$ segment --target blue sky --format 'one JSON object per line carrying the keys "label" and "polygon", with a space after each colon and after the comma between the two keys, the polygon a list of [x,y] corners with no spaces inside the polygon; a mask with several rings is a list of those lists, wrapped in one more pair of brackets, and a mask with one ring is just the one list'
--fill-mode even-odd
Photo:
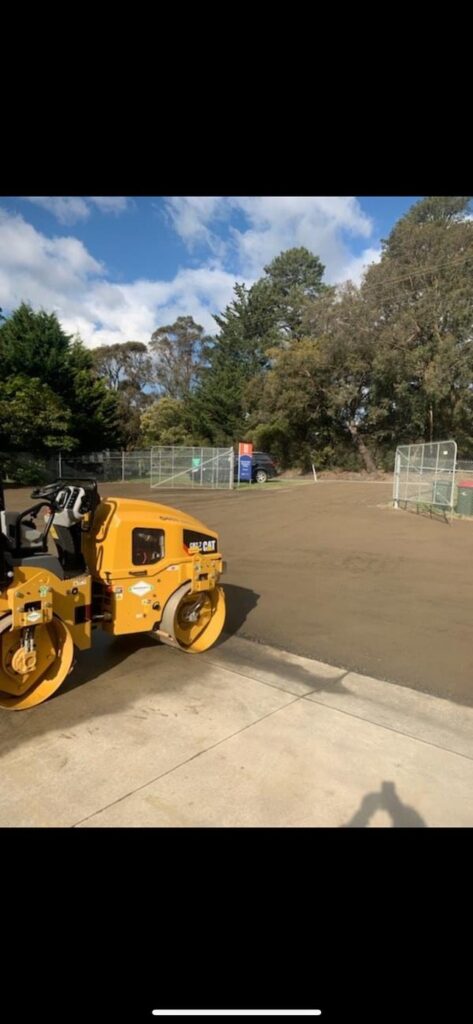
{"label": "blue sky", "polygon": [[23,299],[36,307],[56,312],[67,332],[80,335],[87,345],[133,340],[149,341],[152,330],[188,313],[213,334],[216,328],[211,313],[221,311],[231,299],[235,281],[251,283],[262,273],[264,265],[286,248],[302,244],[318,255],[326,267],[325,281],[335,284],[350,279],[359,282],[364,268],[379,257],[381,238],[386,237],[395,222],[419,197],[0,197],[0,305],[7,314]]}

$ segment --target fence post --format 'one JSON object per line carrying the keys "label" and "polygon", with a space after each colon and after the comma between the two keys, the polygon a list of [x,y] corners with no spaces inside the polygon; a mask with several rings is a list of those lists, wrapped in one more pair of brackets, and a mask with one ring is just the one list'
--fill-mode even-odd
{"label": "fence post", "polygon": [[400,478],[400,453],[396,450],[395,461],[394,491],[394,508],[399,510],[399,500]]}
{"label": "fence post", "polygon": [[122,450],[122,483],[125,479],[125,453],[123,449]]}
{"label": "fence post", "polygon": [[453,442],[454,448],[454,457],[452,475],[452,486],[450,496],[450,507],[453,512],[454,506],[455,486],[456,480],[456,474],[457,452],[457,446],[456,442]]}
{"label": "fence post", "polygon": [[432,494],[432,501],[433,499],[433,495],[437,493],[436,487],[437,489],[438,473],[439,461],[440,449],[440,445],[438,445],[437,450],[436,469],[435,467],[434,484]]}
{"label": "fence post", "polygon": [[[422,496],[421,493],[421,489],[423,477],[424,469],[424,465],[425,447],[422,447],[422,454],[420,474],[420,481],[418,484],[417,500],[419,505]],[[435,481],[434,483],[434,493],[435,491]],[[438,455],[437,457],[437,465],[438,463]]]}
{"label": "fence post", "polygon": [[59,479],[63,478],[62,477],[62,463],[61,452],[59,452],[58,457],[58,471]]}

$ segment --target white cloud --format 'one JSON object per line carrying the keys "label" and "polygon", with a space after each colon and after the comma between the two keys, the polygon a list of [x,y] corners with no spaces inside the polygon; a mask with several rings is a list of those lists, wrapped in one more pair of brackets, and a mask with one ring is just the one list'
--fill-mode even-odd
{"label": "white cloud", "polygon": [[[152,332],[158,326],[173,322],[179,315],[190,315],[210,333],[215,334],[218,328],[211,314],[224,308],[232,298],[235,276],[216,266],[207,266],[194,269],[181,269],[171,281],[155,281],[142,279],[128,284],[110,284],[106,282],[98,282],[89,289],[84,301],[82,313],[94,327],[80,332],[86,341],[93,345],[131,340],[149,341]],[[72,319],[68,323],[68,330],[72,329]]]}
{"label": "white cloud", "polygon": [[1,276],[0,305],[7,309],[25,299],[37,305],[44,302],[56,307],[79,291],[90,277],[104,274],[104,266],[92,257],[80,240],[70,237],[48,238],[37,231],[20,216],[10,214],[0,208],[0,272]]}
{"label": "white cloud", "polygon": [[359,256],[351,258],[348,263],[343,266],[336,277],[335,276],[332,283],[339,283],[350,280],[355,284],[359,285],[369,265],[380,260],[382,251],[381,247],[368,247]]}
{"label": "white cloud", "polygon": [[61,223],[70,224],[86,219],[90,213],[90,209],[88,205],[82,197],[59,197],[37,196],[22,196],[21,198],[45,209],[58,219]]}
{"label": "white cloud", "polygon": [[228,246],[223,250],[218,248],[222,243],[214,229],[218,221],[224,217],[228,220],[236,216],[244,218],[245,226],[230,226],[231,244],[238,271],[245,277],[257,278],[267,263],[284,250],[296,246],[305,246],[320,257],[327,269],[326,276],[327,281],[337,280],[340,272],[351,258],[351,252],[344,239],[344,234],[366,238],[371,237],[372,221],[363,211],[356,197],[264,197],[173,197],[167,200],[167,208],[176,231],[190,248],[197,243],[206,244],[221,256],[229,255]]}
{"label": "white cloud", "polygon": [[[0,209],[0,307],[9,312],[22,301],[29,301],[34,308],[55,311],[67,332],[80,335],[88,346],[130,340],[148,341],[155,328],[174,321],[178,315],[190,315],[210,333],[218,331],[212,313],[221,311],[232,300],[235,281],[244,281],[249,285],[261,274],[263,266],[283,250],[295,245],[304,245],[319,255],[326,266],[326,280],[335,284],[349,278],[359,282],[365,266],[379,257],[379,250],[372,244],[365,247],[361,255],[354,257],[343,237],[347,232],[369,240],[372,224],[354,197],[174,197],[166,201],[166,209],[175,229],[189,246],[205,243],[214,252],[211,259],[194,268],[181,268],[170,281],[141,279],[122,283],[109,281],[106,267],[91,254],[80,240],[67,233],[51,238],[38,231],[22,217]],[[123,210],[122,197],[92,197],[77,200],[73,197],[34,197],[36,201],[58,202],[56,216],[82,216],[80,202],[110,212]],[[222,242],[214,230],[221,219],[226,220],[226,235]],[[230,257],[236,272],[228,270]]]}
{"label": "white cloud", "polygon": [[211,231],[209,225],[228,214],[229,210],[225,197],[217,197],[206,196],[202,197],[168,197],[165,201],[165,210],[175,230],[191,250],[198,244],[207,244],[213,251],[222,253],[222,248],[226,245],[215,233]]}
{"label": "white cloud", "polygon": [[118,213],[124,211],[128,205],[127,197],[120,196],[76,197],[22,196],[21,198],[45,209],[58,219],[62,224],[72,224],[78,221],[88,219],[94,206],[104,213]]}
{"label": "white cloud", "polygon": [[303,197],[274,197],[265,196],[261,197],[233,197],[228,200],[230,204],[242,209],[248,216],[255,227],[265,230],[274,226],[287,231],[289,225],[298,225],[300,221],[308,220],[315,224],[327,222],[336,227],[346,228],[356,234],[369,235],[371,231],[371,221],[363,211],[355,197],[319,197],[315,196]]}
{"label": "white cloud", "polygon": [[67,333],[79,333],[87,345],[137,340],[148,342],[152,332],[157,326],[172,322],[180,315],[190,315],[210,333],[215,333],[217,329],[212,313],[222,309],[231,299],[236,277],[215,263],[193,269],[181,269],[171,281],[138,280],[123,284],[106,281],[106,268],[91,256],[81,241],[72,237],[47,238],[18,215],[13,215],[0,208],[0,305],[4,310],[12,310],[22,301],[29,301],[35,309],[41,308],[56,312]]}
{"label": "white cloud", "polygon": [[87,197],[89,203],[91,203],[98,207],[101,212],[108,213],[113,213],[117,214],[124,211],[128,207],[129,201],[127,197],[123,196],[93,196]]}

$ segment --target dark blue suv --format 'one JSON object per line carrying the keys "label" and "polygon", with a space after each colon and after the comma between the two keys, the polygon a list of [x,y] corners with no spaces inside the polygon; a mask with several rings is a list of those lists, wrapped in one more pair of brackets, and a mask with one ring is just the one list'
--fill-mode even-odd
{"label": "dark blue suv", "polygon": [[[276,461],[271,455],[263,452],[255,451],[252,455],[252,482],[257,483],[263,483],[278,476],[280,471]],[[236,457],[234,467],[234,482],[238,482],[238,459]]]}
{"label": "dark blue suv", "polygon": [[[252,453],[252,483],[263,483],[278,476],[280,472],[277,462],[272,456],[267,453],[257,451]],[[197,483],[204,484],[210,483],[215,485],[215,465],[205,464],[203,466],[199,466],[189,470],[189,478]],[[238,483],[238,458],[235,454],[234,463],[234,482]],[[225,465],[222,471],[224,479],[228,480],[226,467],[229,464],[225,462]]]}

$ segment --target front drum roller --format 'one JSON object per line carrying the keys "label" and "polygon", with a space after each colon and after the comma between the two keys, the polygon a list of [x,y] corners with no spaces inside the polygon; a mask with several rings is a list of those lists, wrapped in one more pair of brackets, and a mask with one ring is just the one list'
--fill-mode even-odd
{"label": "front drum roller", "polygon": [[161,641],[190,653],[200,653],[211,647],[221,634],[225,619],[225,597],[222,587],[216,587],[211,590],[192,593],[190,582],[179,587],[166,603],[159,629],[155,633]]}
{"label": "front drum roller", "polygon": [[26,653],[22,645],[22,630],[18,628],[11,630],[12,620],[11,613],[0,619],[0,708],[16,711],[29,708],[46,700],[58,689],[71,669],[73,658],[73,642],[71,634],[64,622],[55,616],[50,622],[41,624],[34,628],[34,653]]}

